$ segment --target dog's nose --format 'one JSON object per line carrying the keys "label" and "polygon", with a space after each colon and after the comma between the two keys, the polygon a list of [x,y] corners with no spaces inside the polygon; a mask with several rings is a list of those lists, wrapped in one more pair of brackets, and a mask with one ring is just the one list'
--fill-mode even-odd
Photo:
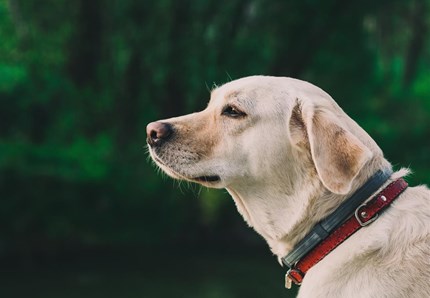
{"label": "dog's nose", "polygon": [[171,125],[167,123],[159,122],[153,122],[148,124],[146,128],[147,136],[147,140],[148,144],[152,145],[156,145],[160,143],[163,139],[164,140],[172,134],[173,130]]}

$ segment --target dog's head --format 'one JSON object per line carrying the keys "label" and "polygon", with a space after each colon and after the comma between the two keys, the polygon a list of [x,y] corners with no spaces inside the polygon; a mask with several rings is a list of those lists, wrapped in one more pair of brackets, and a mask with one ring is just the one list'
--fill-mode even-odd
{"label": "dog's head", "polygon": [[172,177],[199,183],[209,187],[220,188],[233,186],[237,184],[251,184],[263,181],[270,184],[280,179],[284,185],[293,185],[296,177],[305,175],[317,177],[330,192],[344,195],[350,191],[354,179],[366,163],[375,155],[382,155],[381,151],[370,137],[340,109],[327,93],[309,83],[293,79],[258,76],[253,76],[230,82],[212,91],[208,107],[201,112],[151,123],[147,127],[147,140],[152,158],[160,168]]}

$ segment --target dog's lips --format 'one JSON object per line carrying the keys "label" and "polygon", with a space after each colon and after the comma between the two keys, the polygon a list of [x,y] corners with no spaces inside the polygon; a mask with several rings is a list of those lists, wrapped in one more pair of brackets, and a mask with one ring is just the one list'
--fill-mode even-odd
{"label": "dog's lips", "polygon": [[164,162],[155,154],[152,155],[152,156],[154,160],[155,161],[160,164],[166,166]]}
{"label": "dog's lips", "polygon": [[221,180],[220,176],[216,175],[204,175],[206,176],[201,176],[192,178],[192,180],[198,181],[198,182],[215,183],[220,181]]}
{"label": "dog's lips", "polygon": [[195,182],[203,184],[207,183],[211,184],[212,183],[216,183],[221,181],[221,177],[218,175],[205,175],[194,177],[188,177],[185,175],[177,172],[167,165],[155,154],[151,155],[155,161],[169,173],[173,176],[175,176],[174,178],[186,180],[190,180]]}

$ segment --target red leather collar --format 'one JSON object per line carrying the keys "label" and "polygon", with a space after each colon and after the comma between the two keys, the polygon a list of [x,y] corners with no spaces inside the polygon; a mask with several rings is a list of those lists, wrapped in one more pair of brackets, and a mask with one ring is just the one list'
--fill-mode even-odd
{"label": "red leather collar", "polygon": [[307,271],[321,260],[349,237],[359,229],[368,225],[377,219],[380,213],[394,201],[408,186],[407,182],[402,178],[399,179],[391,183],[380,192],[367,202],[361,205],[355,210],[355,214],[353,215],[341,225],[337,228],[326,238],[321,242],[312,250],[300,260],[296,263],[297,264],[286,273],[286,288],[291,288],[291,282],[300,285]]}

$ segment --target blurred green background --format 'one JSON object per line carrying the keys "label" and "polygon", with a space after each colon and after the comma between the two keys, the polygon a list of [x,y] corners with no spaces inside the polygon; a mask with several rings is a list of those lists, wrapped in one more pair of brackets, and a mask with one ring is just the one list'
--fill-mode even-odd
{"label": "blurred green background", "polygon": [[430,0],[371,0],[353,1],[331,0],[233,0],[221,2],[213,0],[163,0],[153,1],[111,0],[0,0],[0,297],[287,297],[295,295],[283,289],[283,270],[269,251],[264,241],[246,226],[226,192],[185,185],[159,175],[147,157],[145,125],[155,120],[200,110],[207,104],[211,87],[248,75],[259,74],[295,77],[309,81],[325,89],[380,145],[388,158],[397,167],[410,166],[415,172],[408,180],[413,184],[430,183]]}

